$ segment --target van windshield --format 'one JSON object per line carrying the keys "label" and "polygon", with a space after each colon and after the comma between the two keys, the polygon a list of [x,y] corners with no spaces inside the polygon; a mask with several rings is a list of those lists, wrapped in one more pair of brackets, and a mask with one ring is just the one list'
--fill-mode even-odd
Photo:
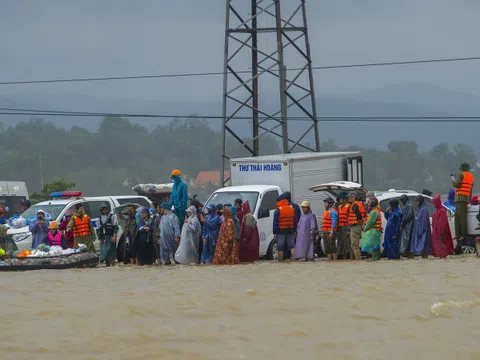
{"label": "van windshield", "polygon": [[233,191],[229,192],[220,192],[214,193],[205,205],[205,207],[211,204],[217,205],[218,203],[223,205],[228,204],[234,205],[235,199],[241,199],[242,202],[248,200],[250,207],[253,212],[256,207],[257,202],[259,194],[258,192],[246,192]]}
{"label": "van windshield", "polygon": [[42,209],[45,213],[45,218],[48,220],[57,220],[60,214],[66,205],[64,204],[49,204],[45,205],[34,205],[29,208],[20,215],[24,218],[28,220],[33,219],[37,217],[37,212]]}

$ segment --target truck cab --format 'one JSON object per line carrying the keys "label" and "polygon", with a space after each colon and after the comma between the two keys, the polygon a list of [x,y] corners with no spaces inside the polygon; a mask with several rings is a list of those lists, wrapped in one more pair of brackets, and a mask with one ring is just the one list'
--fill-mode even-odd
{"label": "truck cab", "polygon": [[212,194],[205,204],[205,206],[212,204],[217,205],[234,204],[236,199],[249,202],[253,214],[257,220],[257,224],[260,240],[259,258],[273,259],[276,255],[276,247],[273,238],[273,215],[276,208],[277,199],[281,192],[280,187],[273,185],[246,185],[244,186],[234,186],[220,189]]}

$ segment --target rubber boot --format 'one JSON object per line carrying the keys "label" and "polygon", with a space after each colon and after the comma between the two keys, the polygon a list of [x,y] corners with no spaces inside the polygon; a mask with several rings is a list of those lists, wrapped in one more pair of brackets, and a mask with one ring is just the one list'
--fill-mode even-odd
{"label": "rubber boot", "polygon": [[381,256],[380,250],[373,250],[373,254],[372,259],[375,261],[380,260]]}

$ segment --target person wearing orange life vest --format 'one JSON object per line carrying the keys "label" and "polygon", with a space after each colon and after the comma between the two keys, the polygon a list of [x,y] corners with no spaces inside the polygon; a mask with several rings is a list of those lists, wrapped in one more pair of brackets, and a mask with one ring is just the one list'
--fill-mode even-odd
{"label": "person wearing orange life vest", "polygon": [[85,212],[84,205],[80,203],[76,205],[76,212],[69,222],[67,226],[67,232],[73,231],[74,235],[74,248],[78,248],[80,244],[84,244],[87,246],[87,250],[91,252],[96,252],[94,247],[95,235],[95,230],[88,215]]}
{"label": "person wearing orange life vest", "polygon": [[286,245],[290,251],[292,256],[291,259],[295,260],[295,237],[297,226],[297,220],[295,209],[289,202],[283,193],[282,195],[278,197],[273,222],[273,232],[276,243],[279,261],[283,261],[284,257],[284,251]]}
{"label": "person wearing orange life vest", "polygon": [[350,258],[351,249],[349,236],[348,233],[348,218],[347,216],[350,205],[347,200],[347,193],[341,193],[337,199],[337,210],[339,218],[338,228],[337,243],[337,259],[343,259],[345,260]]}
{"label": "person wearing orange life vest", "polygon": [[338,215],[337,211],[333,208],[334,200],[328,197],[324,201],[325,210],[323,214],[322,233],[322,237],[324,241],[325,252],[326,252],[329,261],[336,260],[337,258],[337,253],[336,238],[338,230]]}
{"label": "person wearing orange life vest", "polygon": [[362,244],[361,251],[372,253],[373,257],[373,260],[380,260],[380,248],[382,225],[382,217],[379,210],[378,205],[379,203],[377,198],[373,197],[374,198],[370,198],[370,204],[371,210],[367,218],[363,229],[364,231],[362,238]]}
{"label": "person wearing orange life vest", "polygon": [[365,210],[364,206],[361,202],[356,200],[357,196],[356,192],[352,192],[348,194],[348,201],[350,206],[347,212],[347,215],[350,239],[351,251],[350,255],[352,259],[361,260],[360,240],[361,240],[362,233],[365,216]]}
{"label": "person wearing orange life vest", "polygon": [[455,216],[455,239],[459,241],[464,240],[468,234],[467,231],[467,208],[468,204],[471,200],[472,190],[474,183],[474,176],[470,172],[470,165],[467,163],[462,163],[460,167],[460,172],[454,181],[453,179],[453,186],[455,189],[455,195],[454,202],[456,207]]}

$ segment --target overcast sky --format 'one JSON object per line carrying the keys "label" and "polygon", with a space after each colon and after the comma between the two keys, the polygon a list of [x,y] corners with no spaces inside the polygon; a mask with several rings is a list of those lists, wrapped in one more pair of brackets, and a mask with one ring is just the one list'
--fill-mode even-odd
{"label": "overcast sky", "polygon": [[[226,0],[0,0],[0,81],[79,77],[116,76],[184,72],[222,71]],[[454,57],[479,56],[478,37],[480,30],[480,0],[309,0],[307,4],[314,65],[325,65]],[[480,95],[480,60],[479,62],[380,68],[315,71],[316,93],[331,94],[349,94],[393,84],[403,84],[411,82],[425,82],[451,89],[462,90]],[[222,76],[207,78],[168,79],[103,83],[0,86],[0,92],[17,91],[75,92],[99,96],[173,100],[212,101],[221,100]]]}

